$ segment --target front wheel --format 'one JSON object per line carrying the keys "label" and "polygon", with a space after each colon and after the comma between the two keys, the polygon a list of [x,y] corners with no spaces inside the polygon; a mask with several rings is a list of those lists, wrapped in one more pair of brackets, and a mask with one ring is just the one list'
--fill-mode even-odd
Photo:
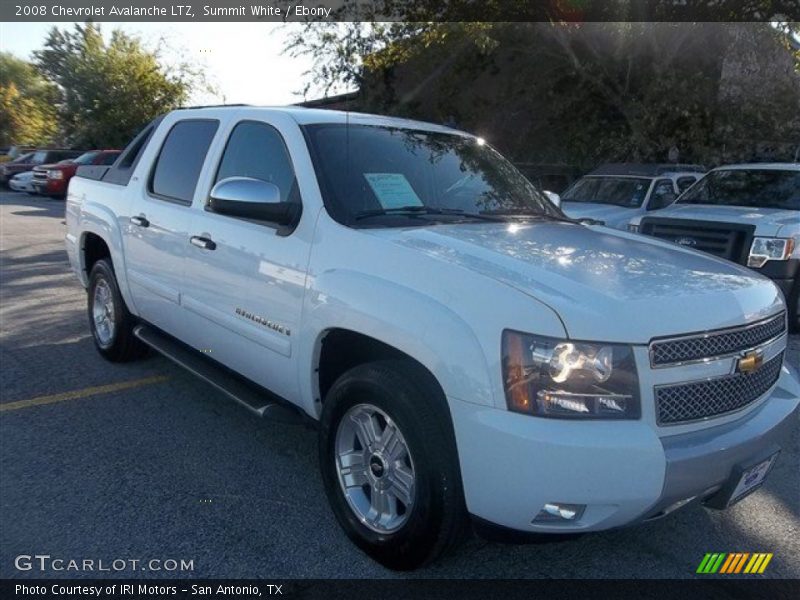
{"label": "front wheel", "polygon": [[338,521],[352,541],[375,560],[392,569],[410,570],[429,562],[457,543],[465,533],[467,521],[454,438],[445,401],[438,389],[415,366],[399,361],[381,361],[355,367],[340,377],[326,396],[321,422],[319,450],[322,475],[327,495]]}
{"label": "front wheel", "polygon": [[88,313],[91,330],[96,348],[103,357],[112,362],[124,362],[134,360],[144,355],[147,347],[133,334],[133,329],[136,324],[134,317],[129,313],[119,290],[111,262],[107,259],[101,259],[94,264],[91,270],[88,289]]}

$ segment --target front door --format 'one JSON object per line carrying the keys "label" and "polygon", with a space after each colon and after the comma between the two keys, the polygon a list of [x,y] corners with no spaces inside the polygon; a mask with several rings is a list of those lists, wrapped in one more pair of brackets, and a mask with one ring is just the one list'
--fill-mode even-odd
{"label": "front door", "polygon": [[[297,375],[290,360],[293,350],[300,319],[311,240],[271,224],[213,213],[204,202],[194,210],[189,234],[197,241],[188,247],[184,279],[183,304],[193,345],[204,353],[281,396],[291,399],[297,387]],[[301,202],[298,185],[290,156],[282,136],[275,127],[262,121],[242,120],[235,124],[226,143],[214,180],[208,186],[230,177],[249,177],[271,182],[279,188],[282,201]]]}

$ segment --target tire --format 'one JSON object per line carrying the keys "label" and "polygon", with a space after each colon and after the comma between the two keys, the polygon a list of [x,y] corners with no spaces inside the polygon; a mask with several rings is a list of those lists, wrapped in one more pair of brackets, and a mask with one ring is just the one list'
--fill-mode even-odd
{"label": "tire", "polygon": [[129,312],[120,293],[113,268],[109,259],[100,259],[93,266],[90,273],[87,301],[87,309],[92,336],[98,352],[106,359],[112,362],[126,362],[138,359],[146,354],[148,348],[132,334],[137,321]]}
{"label": "tire", "polygon": [[[335,382],[326,396],[320,425],[319,454],[323,483],[335,516],[349,538],[361,549],[379,563],[393,570],[411,570],[430,562],[462,541],[467,531],[468,517],[464,501],[454,435],[445,399],[428,372],[408,362],[389,360],[360,365],[346,372]],[[353,445],[350,462],[359,465],[349,471],[340,469],[343,454]],[[383,447],[377,434],[395,430],[394,443]],[[359,442],[368,436],[368,425],[373,425],[373,444]],[[386,489],[382,495],[376,495],[375,489]],[[376,507],[384,508],[379,519]]]}
{"label": "tire", "polygon": [[788,320],[789,331],[793,333],[800,333],[800,277],[794,283],[787,300]]}

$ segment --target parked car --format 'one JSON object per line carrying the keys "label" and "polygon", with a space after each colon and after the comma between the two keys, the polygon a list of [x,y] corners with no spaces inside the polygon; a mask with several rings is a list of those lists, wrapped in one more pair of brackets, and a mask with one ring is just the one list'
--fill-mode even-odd
{"label": "parked car", "polygon": [[[787,343],[785,301],[774,283],[744,267],[641,235],[578,223],[568,218],[497,152],[479,138],[441,126],[401,119],[303,108],[216,108],[175,110],[146,128],[111,167],[81,166],[69,186],[66,208],[68,258],[87,293],[89,325],[97,351],[109,361],[133,361],[148,347],[165,354],[259,415],[274,416],[292,408],[318,425],[321,477],[334,514],[349,537],[373,558],[394,569],[410,569],[430,561],[459,540],[471,517],[481,527],[554,535],[604,530],[661,517],[693,500],[721,509],[746,497],[760,485],[775,462],[782,438],[796,427],[800,384],[783,361]],[[291,491],[300,502],[305,491]]]}
{"label": "parked car", "polygon": [[24,160],[17,159],[13,161],[0,165],[0,184],[6,184],[12,175],[19,173],[32,170],[37,166],[45,164],[58,162],[67,159],[76,158],[84,152],[75,150],[63,150],[41,149],[25,155],[27,158]]}
{"label": "parked car", "polygon": [[561,194],[562,210],[570,217],[580,219],[592,219],[603,223],[610,227],[624,230],[633,217],[668,206],[686,189],[698,180],[706,170],[702,166],[673,164],[634,164],[621,163],[603,165],[582,178]]}
{"label": "parked car", "polygon": [[10,162],[18,158],[24,154],[30,153],[33,149],[21,146],[11,146],[9,147],[0,148],[0,163]]}
{"label": "parked car", "polygon": [[681,196],[675,204],[668,208],[631,221],[629,230],[668,240],[692,249],[701,250],[749,267],[770,278],[782,289],[788,301],[790,327],[800,331],[800,163],[763,163],[725,166],[712,170],[703,179]]}
{"label": "parked car", "polygon": [[17,173],[16,175],[12,176],[8,183],[11,190],[19,192],[36,193],[33,184],[33,171],[26,171],[28,172]]}
{"label": "parked car", "polygon": [[54,197],[61,197],[65,196],[70,179],[74,176],[79,167],[85,165],[94,165],[107,166],[112,164],[120,154],[120,150],[94,150],[86,152],[73,160],[68,160],[57,163],[38,166],[33,169],[34,177],[34,186],[38,194]]}

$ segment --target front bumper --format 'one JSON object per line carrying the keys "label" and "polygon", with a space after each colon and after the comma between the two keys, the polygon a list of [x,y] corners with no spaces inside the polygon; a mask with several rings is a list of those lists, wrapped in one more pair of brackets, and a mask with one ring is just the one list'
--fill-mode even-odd
{"label": "front bumper", "polygon": [[66,190],[66,185],[63,180],[51,180],[49,179],[44,181],[38,180],[33,180],[33,187],[36,193],[42,195],[48,195],[59,196],[64,194]]}
{"label": "front bumper", "polygon": [[[711,496],[726,483],[735,467],[780,446],[783,439],[797,424],[800,384],[785,365],[776,386],[756,408],[737,420],[695,431],[663,437],[646,421],[605,421],[579,422],[537,418],[450,399],[450,406],[456,434],[466,502],[471,514],[496,525],[521,531],[549,533],[569,533],[609,529],[660,516],[691,499]],[[583,515],[575,521],[533,523],[534,519],[545,504],[551,502],[587,505]]]}

